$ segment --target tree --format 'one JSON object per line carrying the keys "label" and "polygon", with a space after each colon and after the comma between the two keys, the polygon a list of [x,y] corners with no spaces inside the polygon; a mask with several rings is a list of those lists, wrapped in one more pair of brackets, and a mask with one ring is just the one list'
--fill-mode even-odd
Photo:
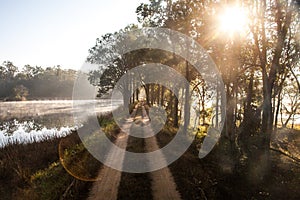
{"label": "tree", "polygon": [[[283,64],[285,59],[290,59],[290,56],[286,56],[290,50],[289,37],[295,38],[295,25],[298,21],[298,16],[295,5],[290,1],[282,1],[278,0],[270,1],[262,0],[264,1],[252,1],[251,6],[253,13],[253,18],[251,28],[251,32],[256,48],[256,53],[259,58],[259,64],[261,68],[263,84],[263,114],[261,130],[264,135],[263,142],[263,146],[267,152],[270,145],[270,140],[273,127],[273,120],[274,118],[272,96],[274,92],[275,83],[280,71],[284,70],[284,66]],[[289,52],[294,54],[296,52]]]}
{"label": "tree", "polygon": [[2,66],[0,66],[0,75],[2,79],[8,80],[12,80],[15,76],[18,71],[18,68],[10,61],[4,61]]}
{"label": "tree", "polygon": [[13,90],[13,95],[12,99],[14,100],[21,101],[26,100],[26,98],[29,94],[29,92],[27,88],[22,85],[17,85]]}
{"label": "tree", "polygon": [[300,113],[300,97],[298,92],[298,88],[296,82],[295,82],[292,77],[293,82],[292,80],[289,85],[284,88],[282,92],[282,98],[283,98],[285,102],[281,101],[281,113],[284,113],[286,117],[285,121],[284,123],[283,116],[281,120],[282,122],[282,126],[286,128],[289,123],[291,119],[292,121],[292,129],[294,126],[294,118],[297,113]]}

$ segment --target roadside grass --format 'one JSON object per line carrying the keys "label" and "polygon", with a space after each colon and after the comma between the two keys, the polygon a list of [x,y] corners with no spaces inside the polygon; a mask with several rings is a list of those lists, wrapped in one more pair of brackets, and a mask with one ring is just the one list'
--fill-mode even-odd
{"label": "roadside grass", "polygon": [[[172,163],[169,167],[174,177],[178,189],[183,199],[299,199],[300,193],[297,188],[300,184],[300,171],[299,164],[294,163],[292,160],[287,161],[286,159],[282,160],[282,156],[275,152],[271,152],[271,167],[268,175],[266,179],[256,179],[255,176],[263,165],[252,164],[242,171],[238,170],[236,164],[231,160],[229,154],[230,144],[224,140],[221,139],[211,152],[204,159],[199,159],[198,155],[199,143],[201,139],[194,141],[189,148],[179,159]],[[176,129],[166,126],[157,135],[158,142],[161,148],[168,144],[172,139],[176,133]],[[257,157],[257,162],[261,159]],[[297,135],[300,135],[299,130]]]}
{"label": "roadside grass", "polygon": [[[205,171],[202,164],[196,154],[197,150],[197,144],[195,141],[190,147],[180,158],[169,165],[170,170],[174,177],[177,187],[177,189],[181,195],[182,199],[216,199],[217,194],[215,193],[215,189],[212,183],[213,182],[208,171]],[[161,148],[167,145],[174,137],[178,129],[166,125],[157,135],[157,140],[160,147]]]}
{"label": "roadside grass", "polygon": [[58,154],[57,152],[59,140],[58,138],[54,138],[49,140],[30,144],[15,144],[6,146],[0,150],[0,193],[1,199],[13,199],[14,195],[23,189],[30,186],[30,179],[32,174],[41,169],[48,167],[52,163],[58,160]]}
{"label": "roadside grass", "polygon": [[[92,181],[96,179],[96,176],[102,164],[93,157],[87,150],[82,143],[76,131],[63,138],[54,138],[50,140],[28,144],[20,144],[8,145],[0,150],[0,195],[1,199],[50,199],[83,199],[87,197],[89,189],[92,185]],[[114,122],[111,115],[106,115],[99,118],[101,126],[108,137],[113,140],[115,139],[111,136],[117,132],[118,127]],[[89,140],[93,141],[93,137]]]}
{"label": "roadside grass", "polygon": [[[87,190],[90,183],[85,181],[77,180],[71,175],[66,170],[60,161],[58,152],[60,141],[67,138],[72,138],[76,137],[76,132],[75,132],[65,138],[61,139],[55,139],[55,144],[51,145],[49,140],[41,143],[26,144],[27,148],[19,148],[20,152],[14,152],[15,162],[17,162],[17,170],[7,166],[6,171],[12,171],[11,175],[14,181],[10,180],[6,180],[6,186],[8,190],[4,191],[7,195],[5,197],[1,196],[1,199],[20,199],[25,200],[34,199],[32,200],[39,199],[52,200],[61,198],[62,196],[66,199],[81,199],[87,195]],[[91,163],[88,156],[88,158],[84,157],[79,164]],[[28,151],[28,147],[35,147],[35,151]],[[78,150],[76,144],[72,149],[74,151]],[[31,165],[25,164],[31,160]],[[21,157],[23,153],[26,154],[26,157]],[[11,148],[17,148],[14,144]],[[77,169],[77,173],[81,170]]]}
{"label": "roadside grass", "polygon": [[43,199],[48,200],[61,199],[59,198],[66,199],[79,199],[81,195],[85,196],[79,191],[84,188],[86,183],[78,181],[76,187],[72,186],[75,184],[76,179],[66,172],[61,163],[57,162],[53,162],[49,167],[42,170],[37,171],[36,173],[31,176],[31,183],[30,187],[25,188],[17,193],[15,197],[17,199],[30,199],[34,200]]}

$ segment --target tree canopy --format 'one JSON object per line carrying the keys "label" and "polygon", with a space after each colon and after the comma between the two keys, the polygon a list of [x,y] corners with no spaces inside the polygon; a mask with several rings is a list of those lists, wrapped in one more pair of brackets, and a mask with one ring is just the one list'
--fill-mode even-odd
{"label": "tree canopy", "polygon": [[[204,0],[179,0],[175,1],[165,0],[149,0],[149,2],[140,4],[136,10],[139,24],[129,26],[113,34],[107,34],[96,40],[96,45],[90,49],[90,54],[87,60],[93,63],[101,62],[100,69],[90,73],[90,80],[93,84],[98,86],[100,95],[111,91],[118,80],[130,69],[141,64],[150,62],[163,63],[176,70],[180,73],[190,82],[190,86],[180,90],[181,98],[177,98],[168,88],[155,84],[146,84],[144,87],[147,103],[151,105],[162,105],[167,110],[169,123],[176,127],[181,123],[191,126],[190,119],[197,121],[197,115],[202,119],[197,122],[200,126],[208,123],[209,121],[217,126],[221,122],[218,114],[209,112],[211,108],[220,109],[223,101],[218,91],[214,93],[210,91],[201,75],[195,71],[193,66],[181,57],[166,51],[151,49],[144,49],[128,53],[124,55],[115,55],[116,51],[112,49],[114,43],[118,40],[115,36],[142,27],[154,27],[171,29],[182,33],[192,38],[205,48],[217,66],[224,82],[227,102],[226,107],[226,120],[222,135],[224,139],[230,141],[232,154],[236,156],[246,156],[250,158],[256,154],[250,141],[254,141],[264,155],[268,155],[272,135],[276,133],[278,127],[296,123],[295,119],[299,118],[299,105],[298,100],[300,88],[299,47],[299,8],[295,1],[271,0],[224,1]],[[215,102],[212,106],[206,103],[215,98]],[[115,57],[112,62],[106,63],[110,56]],[[129,101],[135,102],[134,95],[138,96],[138,90]],[[195,116],[189,114],[193,109],[197,111]],[[194,98],[198,99],[196,104],[191,103]],[[251,136],[256,139],[250,140]],[[130,82],[128,88],[132,87]]]}
{"label": "tree canopy", "polygon": [[38,66],[25,65],[23,68],[19,68],[9,61],[5,61],[0,67],[0,99],[9,100],[15,100],[38,99],[71,99],[72,97],[73,86],[76,74],[76,70],[67,70],[63,69],[59,66],[45,68]]}

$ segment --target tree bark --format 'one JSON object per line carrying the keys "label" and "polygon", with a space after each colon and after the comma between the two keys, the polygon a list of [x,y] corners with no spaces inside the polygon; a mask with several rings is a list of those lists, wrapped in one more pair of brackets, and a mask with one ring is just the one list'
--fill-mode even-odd
{"label": "tree bark", "polygon": [[[184,125],[183,130],[184,130],[186,134],[187,132],[190,120],[190,88],[188,88],[191,86],[187,83],[185,87],[185,95],[184,112]],[[190,75],[189,68],[189,64],[187,60],[186,63],[186,78],[189,82]]]}
{"label": "tree bark", "polygon": [[146,95],[146,99],[147,105],[150,105],[150,101],[149,90],[149,84],[146,84],[144,87]]}
{"label": "tree bark", "polygon": [[164,94],[165,90],[164,86],[161,86],[161,99],[160,103],[163,107],[164,103]]}
{"label": "tree bark", "polygon": [[173,122],[174,127],[178,128],[179,126],[178,110],[179,102],[178,97],[176,97],[173,93],[174,103],[174,109],[173,107],[174,113],[173,112],[174,116],[174,124]]}

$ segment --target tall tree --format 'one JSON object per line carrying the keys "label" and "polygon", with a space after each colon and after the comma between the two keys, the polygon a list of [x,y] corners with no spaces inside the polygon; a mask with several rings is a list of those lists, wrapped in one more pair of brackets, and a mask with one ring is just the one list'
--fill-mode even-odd
{"label": "tall tree", "polygon": [[[251,6],[250,6],[253,16],[252,20],[251,31],[256,48],[256,50],[261,68],[263,83],[263,114],[261,130],[264,135],[263,146],[267,151],[269,148],[271,135],[273,127],[273,120],[274,118],[272,97],[276,80],[283,67],[284,55],[289,51],[288,38],[295,27],[291,29],[294,23],[298,23],[298,13],[296,8],[292,1],[270,0],[265,0],[261,1],[251,1]],[[295,38],[295,35],[291,36]]]}

